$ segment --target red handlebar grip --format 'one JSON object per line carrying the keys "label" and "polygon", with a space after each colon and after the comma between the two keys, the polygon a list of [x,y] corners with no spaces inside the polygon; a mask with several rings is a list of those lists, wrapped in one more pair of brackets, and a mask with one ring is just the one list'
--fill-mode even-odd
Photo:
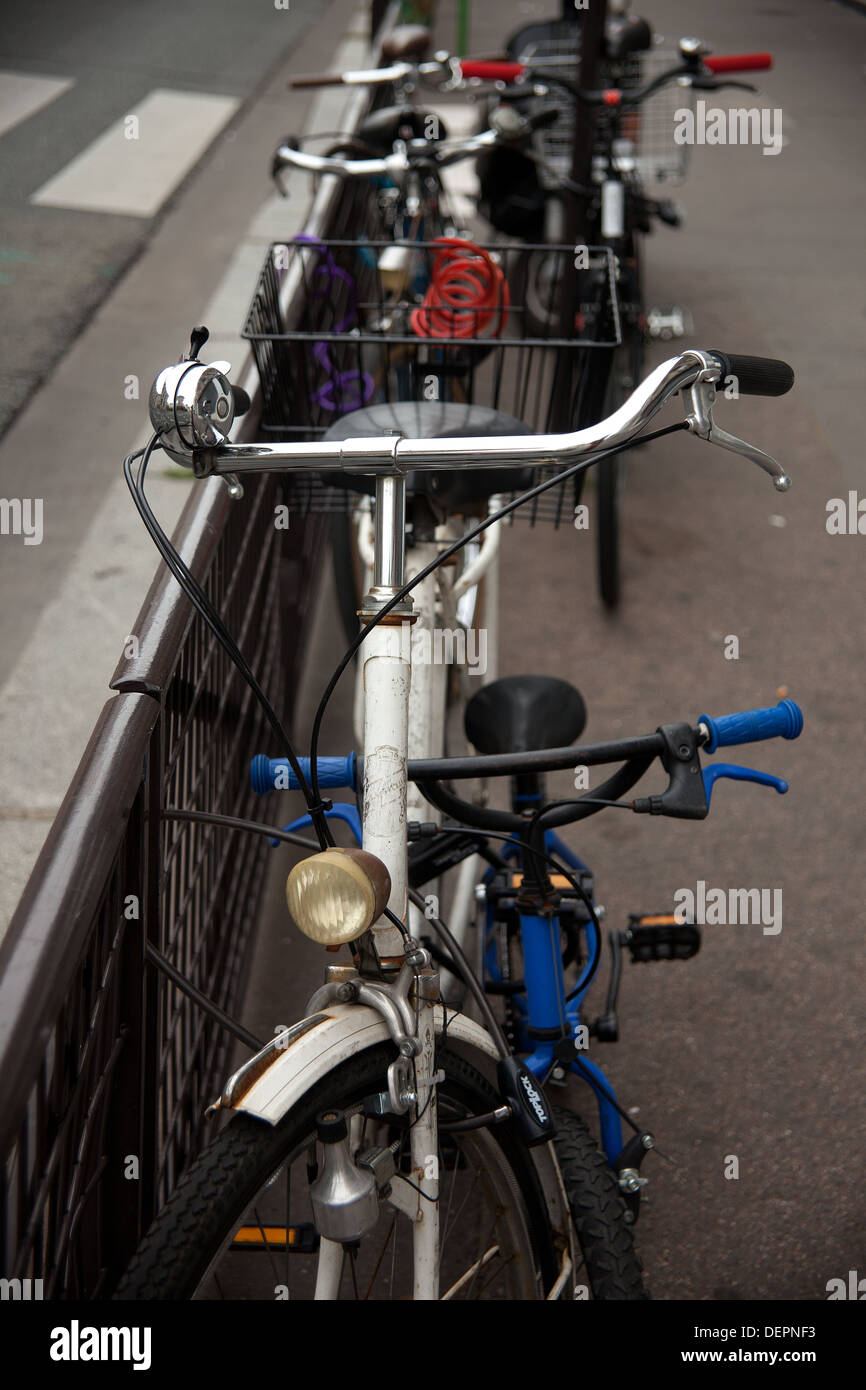
{"label": "red handlebar grip", "polygon": [[770,53],[755,53],[754,54],[709,56],[703,59],[704,66],[713,73],[720,73],[740,72],[770,69],[773,65],[773,59]]}
{"label": "red handlebar grip", "polygon": [[509,84],[525,73],[525,64],[510,61],[460,60],[461,75],[465,78],[477,78],[490,81],[503,81]]}

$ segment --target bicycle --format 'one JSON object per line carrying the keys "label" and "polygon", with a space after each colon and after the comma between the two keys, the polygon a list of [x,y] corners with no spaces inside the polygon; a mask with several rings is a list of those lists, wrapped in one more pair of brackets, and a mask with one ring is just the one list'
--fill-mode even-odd
{"label": "bicycle", "polygon": [[[424,290],[432,283],[434,262],[430,244],[443,240],[470,253],[485,275],[496,272],[485,247],[467,243],[468,233],[457,226],[448,209],[443,173],[448,168],[502,142],[514,147],[531,137],[537,122],[521,119],[461,140],[450,140],[443,122],[429,111],[401,103],[376,108],[352,136],[344,138],[325,155],[302,154],[295,139],[287,137],[273,155],[272,172],[276,180],[285,168],[297,168],[316,176],[333,175],[367,190],[358,218],[357,252],[371,266],[374,259],[382,285],[378,292],[377,341],[388,351],[386,323],[407,288]],[[271,276],[256,289],[258,305],[246,324],[267,393],[278,397],[275,409],[266,404],[266,427],[279,428],[286,414],[282,400],[298,359],[280,360],[289,325],[281,322],[278,278]],[[365,517],[346,508],[332,507],[332,548],[341,612],[348,639],[354,634],[358,601],[363,590],[363,550],[368,569],[372,552],[369,538],[357,535]],[[367,403],[373,391],[373,378],[357,369],[331,373],[331,398],[327,404],[333,422]],[[369,80],[380,91],[398,82],[391,69],[384,80],[377,72],[297,79],[297,85],[318,85],[326,81]],[[337,335],[364,331],[354,306],[346,305],[342,318],[333,317],[327,327]],[[324,424],[323,412],[295,402],[291,415],[294,430],[307,423],[316,431]],[[464,418],[451,411],[448,428],[476,434],[484,428],[479,413]],[[386,373],[413,346],[397,324],[393,335],[394,351],[384,364]],[[405,369],[400,379],[384,393],[385,399],[408,399],[417,393]],[[397,94],[405,99],[413,89],[417,67],[404,63],[397,70],[404,75]],[[348,272],[334,269],[333,254],[345,256],[346,247],[321,246],[333,266],[320,271],[327,279]],[[430,378],[441,401],[453,400],[454,393],[440,373]],[[443,336],[430,311],[420,329],[427,337]],[[466,312],[459,326],[464,337],[482,321]],[[262,333],[272,333],[279,322],[280,338],[270,347],[263,344]],[[310,287],[309,302],[329,294],[329,288]],[[315,347],[322,366],[329,349],[320,338]],[[360,395],[354,396],[349,384],[360,383]],[[468,592],[463,597],[464,610],[472,607]],[[413,319],[413,332],[419,328],[417,311]],[[441,77],[442,64],[432,64]],[[303,357],[298,365],[307,374]]]}
{"label": "bicycle", "polygon": [[[338,1297],[345,1282],[356,1296],[393,1295],[395,1282],[417,1299],[468,1297],[641,1297],[640,1275],[622,1197],[640,1194],[640,1158],[654,1141],[642,1130],[624,1146],[613,1169],[586,1151],[584,1128],[569,1114],[554,1118],[543,1088],[552,1046],[569,1044],[580,998],[599,965],[600,923],[580,874],[551,851],[550,831],[616,803],[638,813],[704,819],[716,779],[730,777],[788,790],[776,777],[722,764],[701,770],[700,751],[802,732],[802,714],[790,700],[773,709],[659,727],[654,735],[576,747],[582,720],[580,697],[550,707],[551,686],[533,703],[502,681],[484,691],[495,718],[476,711],[489,745],[525,741],[529,747],[458,759],[408,759],[409,687],[414,657],[400,645],[400,630],[426,574],[404,583],[406,474],[411,470],[510,468],[552,463],[580,473],[607,450],[627,448],[675,394],[687,400],[683,429],[757,463],[783,491],[790,481],[776,460],[714,424],[715,388],[735,371],[743,394],[782,395],[794,379],[785,363],[691,349],[658,366],[611,419],[565,435],[422,439],[374,437],[329,442],[228,443],[234,417],[248,406],[219,365],[198,360],[199,332],[186,359],[161,371],[150,394],[152,437],[135,476],[133,455],[123,465],[133,498],[164,559],[261,703],[285,753],[274,762],[255,760],[253,777],[302,789],[320,849],[293,868],[286,887],[290,909],[300,929],[322,945],[348,944],[353,960],[330,966],[303,1019],[271,1042],[230,1078],[213,1110],[239,1112],[186,1174],[148,1232],[118,1292],[118,1298],[183,1298],[233,1289],[232,1256],[256,1253],[270,1299],[303,1290],[319,1299]],[[361,614],[365,623],[328,685],[314,720],[309,759],[301,760],[241,654],[159,527],[143,493],[147,463],[157,445],[198,477],[225,476],[234,490],[245,473],[303,470],[373,477],[376,497],[375,574]],[[536,1053],[524,1063],[515,1055],[459,942],[436,915],[427,920],[451,969],[462,976],[486,1027],[443,1004],[431,954],[407,933],[408,903],[423,901],[411,885],[409,843],[453,841],[452,832],[488,845],[501,833],[520,854],[519,914],[526,978],[527,1028],[542,1033]],[[480,774],[528,779],[574,764],[623,764],[593,794],[516,815],[464,802],[447,784]],[[363,646],[366,691],[363,757],[319,758],[321,719],[337,680]],[[560,960],[559,900],[547,877],[550,867],[568,883],[587,914],[588,961],[567,998]],[[361,789],[363,849],[336,848],[323,788],[348,785]],[[574,1051],[566,1063],[594,1086],[607,1146],[622,1110],[603,1074]],[[454,825],[406,824],[406,787],[411,779]],[[657,758],[669,776],[662,794],[622,801]],[[494,515],[454,542],[431,565],[434,570],[499,519]],[[512,510],[559,483],[555,475],[506,504]],[[297,836],[252,822],[247,828],[295,843]]]}
{"label": "bicycle", "polygon": [[[689,320],[677,306],[648,311],[643,291],[640,240],[657,220],[675,228],[682,224],[681,210],[669,199],[648,196],[643,180],[679,181],[684,175],[687,147],[673,143],[674,109],[656,110],[661,95],[675,86],[680,104],[696,90],[715,91],[729,85],[755,91],[730,75],[772,67],[770,54],[716,55],[698,39],[682,39],[675,56],[652,52],[652,34],[647,21],[626,15],[608,16],[597,66],[606,85],[584,90],[573,81],[580,51],[583,16],[565,12],[561,20],[527,25],[507,42],[508,59],[458,59],[442,53],[430,60],[399,58],[380,69],[296,79],[296,86],[367,85],[375,92],[394,87],[398,104],[374,111],[354,140],[334,148],[356,154],[381,155],[399,139],[424,167],[425,190],[414,191],[415,218],[404,218],[403,235],[424,224],[421,207],[436,208],[442,185],[436,178],[435,142],[428,144],[431,112],[410,104],[418,85],[432,85],[444,92],[492,93],[496,105],[486,111],[497,137],[486,131],[475,148],[481,184],[480,209],[497,232],[535,244],[545,241],[558,250],[568,227],[587,267],[592,249],[608,249],[615,259],[619,313],[609,330],[616,342],[608,350],[585,350],[570,424],[580,428],[612,413],[643,376],[646,339],[682,337]],[[584,320],[604,314],[610,294],[603,273],[590,288],[553,254],[545,269],[542,262],[528,310],[528,327],[535,337],[582,337]],[[621,459],[603,460],[597,475],[596,558],[599,592],[604,606],[613,611],[621,599],[620,512],[624,479]],[[284,145],[274,158],[316,172],[365,177],[360,160],[327,164],[321,156],[299,163]],[[592,160],[577,183],[573,175],[578,108]],[[402,230],[392,214],[388,229]],[[570,212],[580,202],[578,218]]]}
{"label": "bicycle", "polygon": [[[578,428],[610,414],[642,378],[647,339],[683,337],[688,319],[678,307],[649,311],[643,289],[641,238],[650,233],[654,220],[674,228],[682,225],[681,209],[670,199],[649,196],[646,181],[680,182],[684,175],[688,146],[674,144],[675,110],[669,103],[658,110],[659,98],[676,86],[675,102],[681,105],[695,91],[717,91],[728,85],[754,91],[755,87],[733,80],[730,74],[772,67],[770,54],[712,56],[708,46],[694,38],[681,39],[675,56],[652,51],[651,29],[645,20],[622,14],[608,17],[602,51],[596,57],[597,81],[593,88],[578,87],[575,76],[581,54],[582,18],[572,13],[557,21],[533,24],[518,31],[507,43],[508,60],[462,64],[462,73],[502,84],[505,96],[536,122],[533,150],[496,150],[480,162],[481,208],[493,225],[506,234],[560,242],[568,225],[575,239],[608,248],[616,258],[622,333],[615,349],[587,352],[575,417]],[[597,475],[597,557],[599,592],[607,609],[614,610],[621,598],[620,507],[624,480],[622,461],[615,458],[602,462]],[[552,276],[549,293],[536,312],[542,316],[554,314],[561,328],[583,310],[579,297],[562,284]],[[576,173],[575,141],[579,128],[590,158]]]}

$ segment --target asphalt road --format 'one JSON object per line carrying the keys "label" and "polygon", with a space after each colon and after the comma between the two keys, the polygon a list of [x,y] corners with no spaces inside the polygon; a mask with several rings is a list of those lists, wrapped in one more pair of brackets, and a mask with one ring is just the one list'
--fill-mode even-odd
{"label": "asphalt road", "polygon": [[[152,0],[146,5],[111,0],[37,0],[7,9],[0,34],[0,89],[4,75],[60,79],[69,87],[6,132],[0,143],[0,289],[3,323],[2,364],[0,368],[0,432],[7,425],[152,234],[154,217],[41,205],[33,197],[116,122],[135,112],[154,90],[224,96],[239,110],[253,97],[270,71],[324,8],[299,2],[281,10],[272,4],[246,4],[239,0]],[[182,191],[183,177],[167,184],[158,219]],[[132,159],[135,141],[129,140],[127,152]]]}
{"label": "asphalt road", "polygon": [[[678,888],[781,889],[781,931],[766,934],[761,924],[706,926],[701,953],[689,963],[625,966],[620,1001],[621,1042],[595,1051],[625,1104],[651,1129],[670,1164],[655,1156],[643,1166],[651,1181],[637,1237],[656,1299],[822,1300],[829,1280],[866,1269],[866,1199],[862,1181],[864,1138],[864,914],[859,876],[864,843],[861,738],[865,537],[827,533],[827,503],[865,485],[862,445],[864,334],[862,121],[866,16],[835,4],[715,5],[706,0],[661,0],[651,8],[656,27],[668,37],[697,32],[718,52],[773,51],[776,68],[759,76],[760,96],[733,93],[733,101],[781,109],[786,143],[777,157],[752,147],[695,149],[681,198],[689,215],[683,230],[659,229],[646,248],[649,302],[687,305],[694,319],[693,343],[786,358],[798,372],[795,390],[783,400],[743,399],[720,406],[718,420],[781,458],[795,483],[783,497],[753,465],[686,436],[652,447],[630,465],[624,508],[625,599],[615,618],[604,615],[595,594],[592,540],[570,530],[514,528],[507,537],[503,569],[502,673],[539,672],[564,676],[581,688],[589,708],[588,740],[649,732],[663,722],[772,704],[783,687],[806,711],[801,741],[735,751],[735,760],[788,778],[789,795],[724,781],[716,787],[710,818],[700,824],[602,814],[568,837],[594,869],[610,926],[624,925],[631,911],[671,911]],[[273,983],[276,965],[287,951],[302,980],[295,1001],[301,1007],[319,953],[290,937],[280,896],[285,864],[275,875],[272,949],[261,954],[249,1007],[257,1025],[271,1031],[282,1003]],[[472,50],[495,51],[505,32],[542,7],[505,4],[473,13]],[[319,689],[339,657],[331,597],[326,593],[307,678],[308,696]],[[347,694],[344,690],[328,748],[349,747]],[[454,23],[442,5],[438,40],[450,46]],[[593,1107],[575,1083],[573,1101],[591,1118]],[[726,659],[726,638],[739,638],[739,659]],[[561,796],[572,790],[566,776],[551,786]],[[587,1016],[602,1007],[599,989]]]}

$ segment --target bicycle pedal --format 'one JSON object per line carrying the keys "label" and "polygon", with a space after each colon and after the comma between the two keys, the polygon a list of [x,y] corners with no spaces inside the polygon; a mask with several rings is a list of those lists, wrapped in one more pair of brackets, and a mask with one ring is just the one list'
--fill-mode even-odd
{"label": "bicycle pedal", "polygon": [[633,963],[644,963],[653,961],[686,960],[697,954],[701,943],[700,927],[692,922],[678,922],[673,913],[652,915],[630,914],[627,931],[622,934],[622,944],[628,947]]}
{"label": "bicycle pedal", "polygon": [[648,310],[646,315],[647,331],[650,338],[665,341],[681,338],[692,332],[693,326],[692,318],[688,311],[678,306],[656,306]]}

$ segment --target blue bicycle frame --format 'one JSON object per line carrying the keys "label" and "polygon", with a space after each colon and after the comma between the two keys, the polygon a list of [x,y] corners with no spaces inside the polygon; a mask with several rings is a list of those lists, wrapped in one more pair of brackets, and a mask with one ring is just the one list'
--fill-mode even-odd
{"label": "blue bicycle frame", "polygon": [[[583,928],[588,948],[588,961],[567,1000],[562,964],[560,924],[558,916],[542,917],[520,913],[520,931],[523,957],[524,993],[513,996],[518,1051],[525,1054],[524,1065],[543,1081],[557,1064],[554,1041],[540,1041],[532,1035],[534,1031],[567,1030],[574,1038],[579,1049],[583,1037],[580,1010],[590,983],[591,964],[600,949],[597,927],[591,920]],[[607,1160],[611,1163],[621,1154],[623,1145],[621,1121],[613,1088],[603,1072],[582,1050],[583,1056],[569,1066],[572,1071],[591,1086],[597,1101],[602,1143]],[[496,950],[493,907],[488,904],[485,940],[485,972],[491,980],[501,982],[502,974]],[[569,869],[588,873],[588,868],[553,831],[545,833],[545,853],[558,856]],[[503,859],[512,860],[519,855],[520,845],[516,839],[503,852]],[[492,881],[495,870],[491,867],[484,876],[485,885]]]}

